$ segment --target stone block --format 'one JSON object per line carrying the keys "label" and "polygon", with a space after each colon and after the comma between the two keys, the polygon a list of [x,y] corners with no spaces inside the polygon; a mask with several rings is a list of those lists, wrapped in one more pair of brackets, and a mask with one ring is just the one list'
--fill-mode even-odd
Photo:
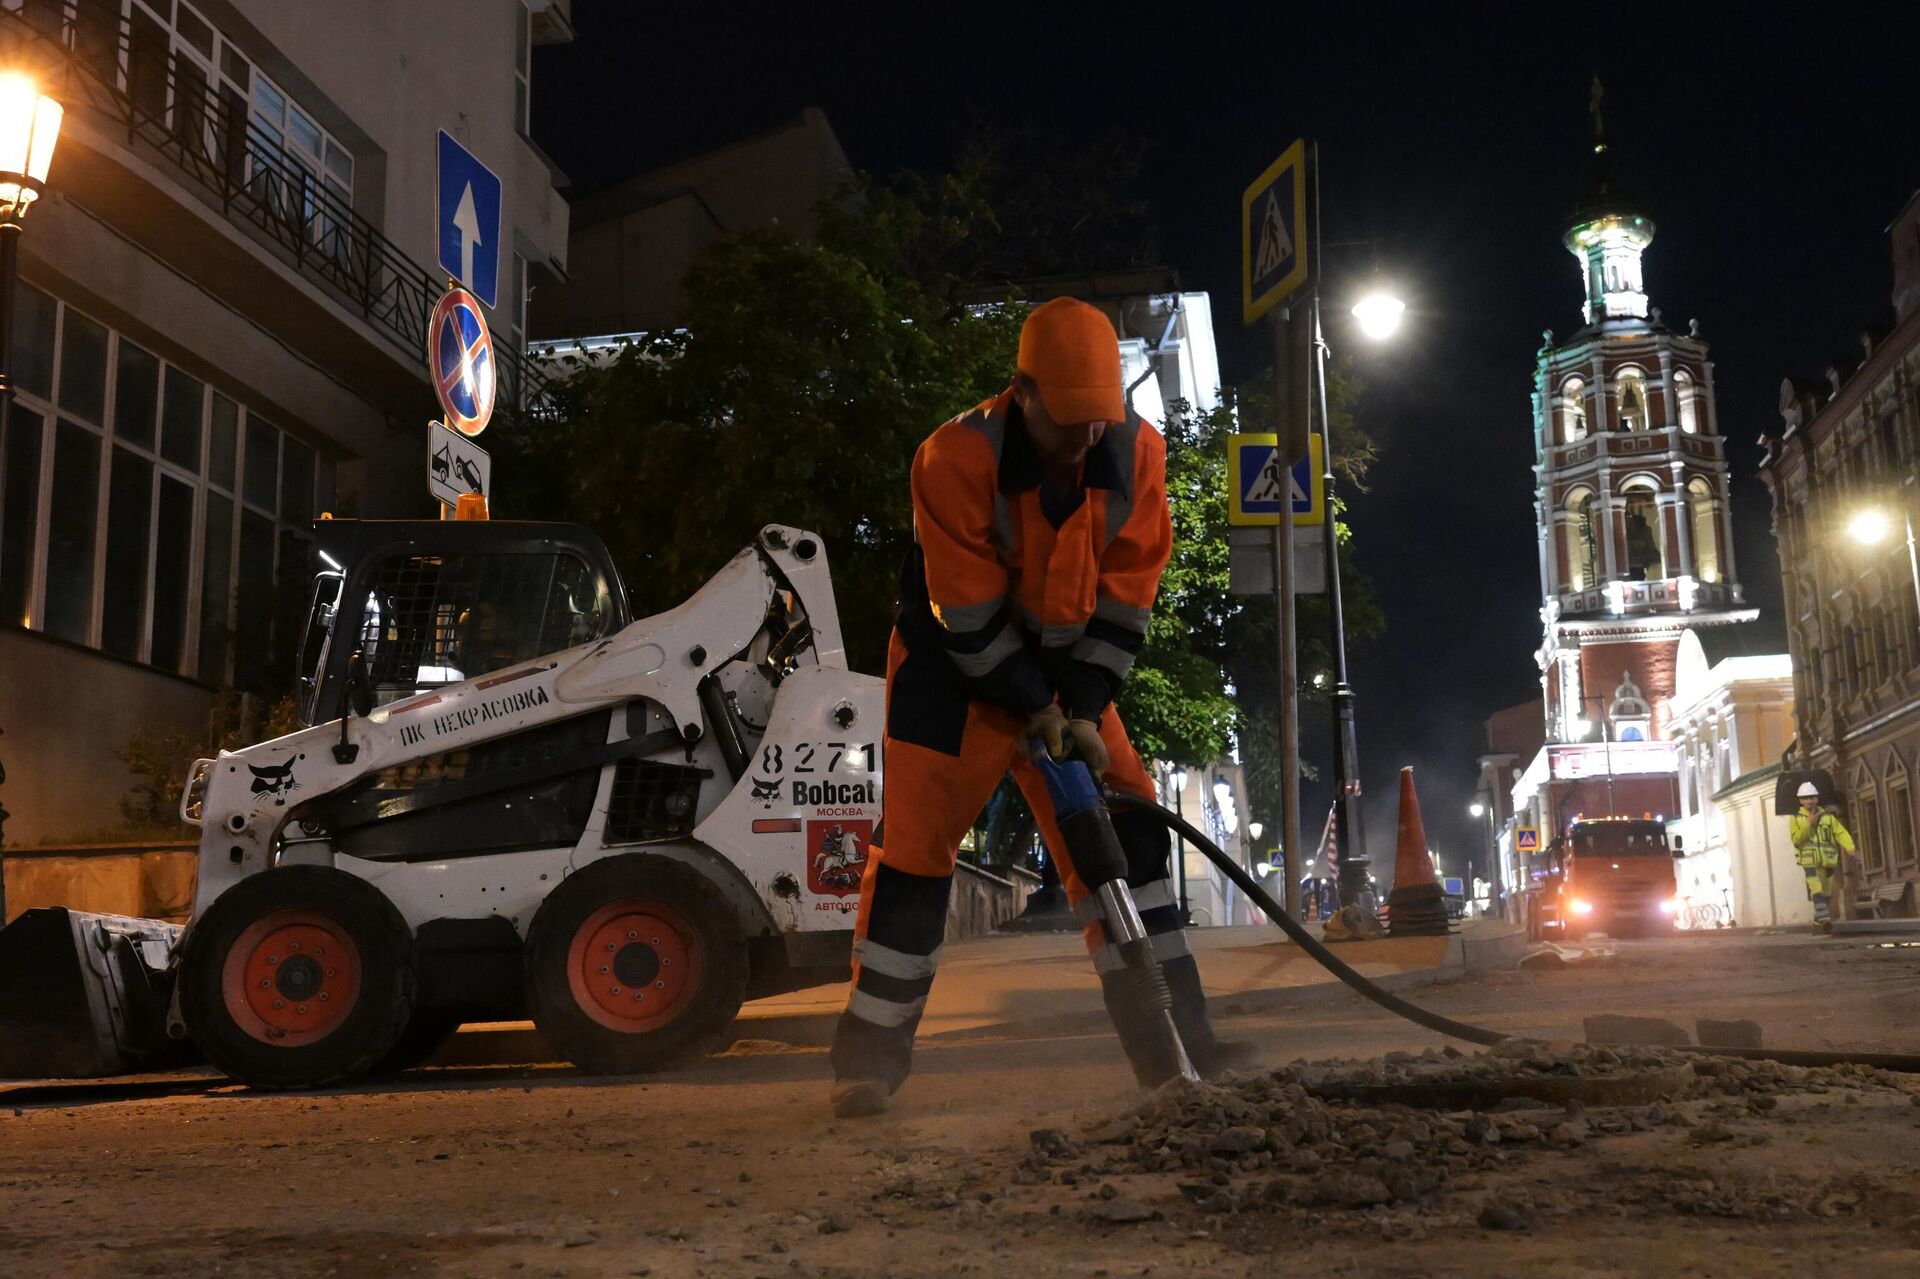
{"label": "stone block", "polygon": [[1690,1044],[1689,1031],[1676,1023],[1660,1018],[1610,1014],[1600,1014],[1585,1018],[1583,1023],[1586,1042],[1596,1044],[1627,1044],[1683,1046]]}
{"label": "stone block", "polygon": [[1761,1026],[1753,1020],[1729,1020],[1698,1019],[1695,1028],[1698,1043],[1704,1047],[1759,1049],[1764,1047]]}

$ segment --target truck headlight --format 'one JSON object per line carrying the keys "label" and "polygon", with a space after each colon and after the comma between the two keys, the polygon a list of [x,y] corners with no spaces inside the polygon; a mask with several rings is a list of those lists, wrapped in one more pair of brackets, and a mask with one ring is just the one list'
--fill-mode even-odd
{"label": "truck headlight", "polygon": [[1677,899],[1666,899],[1659,902],[1658,907],[1661,913],[1672,916],[1678,914],[1681,908],[1681,902]]}
{"label": "truck headlight", "polygon": [[1584,916],[1593,913],[1594,907],[1592,903],[1584,899],[1575,898],[1570,901],[1570,908],[1573,914]]}

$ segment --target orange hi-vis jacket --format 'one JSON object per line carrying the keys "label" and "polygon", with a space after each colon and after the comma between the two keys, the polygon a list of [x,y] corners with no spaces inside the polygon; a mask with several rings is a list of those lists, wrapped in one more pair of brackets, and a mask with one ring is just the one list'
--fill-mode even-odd
{"label": "orange hi-vis jacket", "polygon": [[1158,430],[1135,414],[1109,428],[1085,457],[1079,485],[1069,493],[1051,490],[1010,389],[942,425],[917,451],[910,475],[916,542],[903,574],[898,630],[910,656],[946,659],[971,698],[1029,714],[1057,699],[1070,716],[1098,721],[1144,643],[1149,615],[1171,547],[1171,522],[1165,494],[1165,442]]}

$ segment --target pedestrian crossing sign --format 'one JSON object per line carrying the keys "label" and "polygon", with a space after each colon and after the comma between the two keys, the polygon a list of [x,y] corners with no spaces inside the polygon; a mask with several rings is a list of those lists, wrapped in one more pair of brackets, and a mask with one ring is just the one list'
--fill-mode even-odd
{"label": "pedestrian crossing sign", "polygon": [[1282,465],[1276,434],[1230,434],[1228,444],[1230,492],[1229,523],[1237,526],[1276,525],[1283,501],[1289,504],[1295,526],[1316,526],[1324,523],[1324,455],[1321,435],[1309,435],[1310,454],[1288,467]]}
{"label": "pedestrian crossing sign", "polygon": [[1243,323],[1251,324],[1305,282],[1308,272],[1306,193],[1306,151],[1304,139],[1298,139],[1243,192],[1241,230],[1243,257],[1242,285]]}
{"label": "pedestrian crossing sign", "polygon": [[1530,827],[1516,827],[1514,835],[1514,847],[1516,854],[1537,853],[1540,849],[1540,836],[1538,828]]}

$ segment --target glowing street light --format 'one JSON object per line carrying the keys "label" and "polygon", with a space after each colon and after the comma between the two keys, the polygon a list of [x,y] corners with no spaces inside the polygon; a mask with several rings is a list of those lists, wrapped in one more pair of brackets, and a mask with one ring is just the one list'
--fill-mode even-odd
{"label": "glowing street light", "polygon": [[[1885,541],[1894,529],[1894,519],[1884,510],[1877,507],[1866,507],[1856,512],[1846,524],[1846,533],[1851,539],[1864,546],[1873,546]],[[1920,606],[1920,549],[1917,549],[1910,508],[1904,497],[1900,502],[1901,518],[1916,604]],[[1910,476],[1905,483],[1914,483]]]}
{"label": "glowing street light", "polygon": [[1397,331],[1406,308],[1405,302],[1385,290],[1376,290],[1364,295],[1352,308],[1351,312],[1365,337],[1375,340],[1384,340]]}
{"label": "glowing street light", "polygon": [[1875,508],[1867,508],[1856,513],[1849,521],[1847,527],[1848,536],[1863,545],[1874,545],[1884,540],[1891,531],[1891,522],[1885,512]]}
{"label": "glowing street light", "polygon": [[36,82],[22,73],[0,73],[0,401],[12,394],[9,354],[19,239],[26,214],[42,194],[64,114],[61,104],[40,93]]}
{"label": "glowing street light", "polygon": [[1483,817],[1486,813],[1486,805],[1477,800],[1470,804],[1468,810],[1471,816],[1475,818]]}

